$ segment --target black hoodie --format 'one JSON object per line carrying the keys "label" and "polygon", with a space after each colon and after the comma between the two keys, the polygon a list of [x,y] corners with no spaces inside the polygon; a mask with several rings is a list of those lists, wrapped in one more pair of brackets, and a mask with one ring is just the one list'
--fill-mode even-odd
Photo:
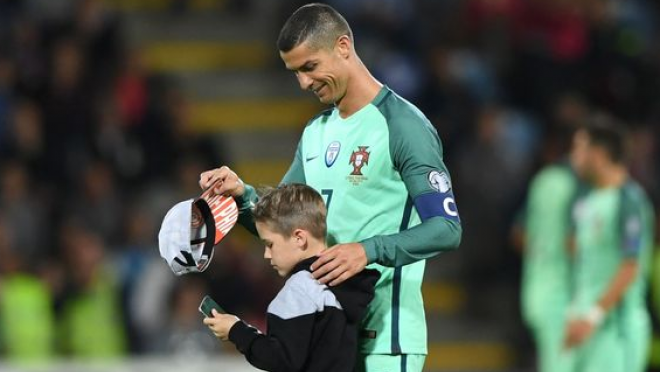
{"label": "black hoodie", "polygon": [[312,276],[309,268],[316,258],[305,259],[295,266],[283,287],[268,307],[267,318],[267,334],[263,334],[253,327],[241,321],[236,323],[230,330],[229,339],[246,358],[248,362],[257,368],[273,372],[295,372],[299,371],[312,372],[353,372],[357,353],[358,331],[367,306],[374,296],[374,286],[381,273],[374,270],[365,270],[337,286],[329,287],[318,283]]}

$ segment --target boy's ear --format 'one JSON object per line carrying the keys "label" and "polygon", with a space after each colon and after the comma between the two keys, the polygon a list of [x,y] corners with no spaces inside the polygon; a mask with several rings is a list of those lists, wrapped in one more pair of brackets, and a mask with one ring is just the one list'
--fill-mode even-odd
{"label": "boy's ear", "polygon": [[300,249],[304,250],[307,248],[307,233],[305,230],[301,229],[295,229],[292,234],[292,236],[297,247],[302,248]]}

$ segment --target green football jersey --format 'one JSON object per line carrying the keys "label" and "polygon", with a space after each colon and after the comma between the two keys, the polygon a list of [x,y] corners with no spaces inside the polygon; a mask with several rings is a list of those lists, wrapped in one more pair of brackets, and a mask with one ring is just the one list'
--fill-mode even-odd
{"label": "green football jersey", "polygon": [[568,239],[570,227],[571,206],[579,188],[579,180],[568,164],[557,164],[546,167],[535,176],[530,185],[524,219],[525,235],[525,242],[522,289],[522,309],[527,322],[532,326],[540,326],[549,313],[560,315],[566,309],[570,296],[570,264],[568,250]]}
{"label": "green football jersey", "polygon": [[[426,324],[421,289],[426,259],[442,251],[456,248],[460,242],[461,226],[448,172],[443,161],[441,142],[435,129],[417,108],[384,86],[373,101],[348,118],[341,118],[336,108],[326,110],[311,121],[305,129],[297,149],[293,162],[282,183],[306,183],[323,195],[327,206],[328,244],[362,242],[367,254],[369,267],[381,271],[381,277],[376,286],[376,296],[369,306],[363,325],[360,352],[367,354],[427,354]],[[247,203],[240,200],[242,215],[240,222],[249,224]],[[252,189],[248,187],[245,199],[256,200]]]}
{"label": "green football jersey", "polygon": [[577,255],[576,260],[575,291],[571,309],[578,314],[585,314],[604,294],[623,261],[627,259],[637,259],[639,267],[638,275],[615,308],[610,313],[617,318],[624,319],[630,314],[646,311],[645,301],[654,233],[654,218],[652,206],[645,193],[639,185],[630,179],[622,187],[616,188],[594,189],[578,201],[575,206]]}

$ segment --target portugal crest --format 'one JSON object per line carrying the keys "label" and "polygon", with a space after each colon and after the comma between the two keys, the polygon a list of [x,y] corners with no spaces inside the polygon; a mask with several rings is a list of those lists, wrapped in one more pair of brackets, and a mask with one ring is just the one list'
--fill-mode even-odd
{"label": "portugal crest", "polygon": [[349,160],[349,164],[353,166],[354,169],[350,175],[357,176],[363,176],[361,169],[366,165],[368,165],[368,163],[370,152],[367,152],[368,146],[358,146],[358,150],[353,152],[352,152],[351,156]]}
{"label": "portugal crest", "polygon": [[367,150],[370,146],[358,146],[357,150],[352,152],[349,161],[349,165],[352,165],[353,171],[347,176],[347,180],[351,183],[356,186],[360,184],[368,178],[363,175],[362,171],[363,167],[367,166],[369,161],[370,154]]}

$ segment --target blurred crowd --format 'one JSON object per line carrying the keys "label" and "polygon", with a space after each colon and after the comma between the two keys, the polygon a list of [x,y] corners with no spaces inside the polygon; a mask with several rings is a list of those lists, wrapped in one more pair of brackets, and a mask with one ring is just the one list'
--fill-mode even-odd
{"label": "blurred crowd", "polygon": [[197,182],[200,172],[228,161],[225,154],[219,154],[218,139],[199,136],[189,128],[187,99],[169,76],[161,76],[145,71],[137,51],[124,41],[121,15],[109,11],[100,0],[49,2],[0,1],[0,354],[11,360],[37,360],[56,356],[93,357],[119,357],[132,353],[179,353],[187,356],[218,353],[219,344],[203,325],[197,307],[204,294],[211,294],[229,310],[244,314],[259,313],[269,298],[272,281],[267,271],[255,268],[249,255],[235,254],[232,242],[225,243],[225,259],[203,275],[176,279],[159,255],[156,238],[160,222],[170,205],[201,193]]}
{"label": "blurred crowd", "polygon": [[[273,274],[253,264],[260,258],[247,255],[239,242],[226,242],[226,258],[203,275],[175,278],[158,255],[156,236],[159,222],[171,204],[199,194],[196,181],[200,172],[234,160],[220,151],[219,138],[203,136],[190,129],[188,99],[168,76],[153,74],[141,63],[139,51],[127,44],[122,35],[122,15],[109,11],[97,0],[51,2],[0,0],[0,311],[0,355],[15,359],[63,355],[89,357],[152,353],[215,353],[219,345],[204,328],[196,308],[202,294],[210,293],[232,313],[260,314],[274,292]],[[426,112],[441,136],[465,230],[461,250],[461,276],[470,291],[485,293],[493,284],[517,289],[520,261],[509,240],[509,229],[524,198],[529,179],[540,166],[561,158],[566,151],[565,132],[580,124],[592,111],[607,111],[628,125],[631,141],[630,163],[633,174],[657,204],[660,197],[660,167],[657,144],[660,137],[660,60],[659,29],[660,3],[650,0],[331,0],[353,26],[359,53],[377,77]],[[282,2],[282,21],[301,1]],[[185,11],[185,1],[172,1],[174,12]],[[250,2],[240,2],[239,12],[248,14]]]}

